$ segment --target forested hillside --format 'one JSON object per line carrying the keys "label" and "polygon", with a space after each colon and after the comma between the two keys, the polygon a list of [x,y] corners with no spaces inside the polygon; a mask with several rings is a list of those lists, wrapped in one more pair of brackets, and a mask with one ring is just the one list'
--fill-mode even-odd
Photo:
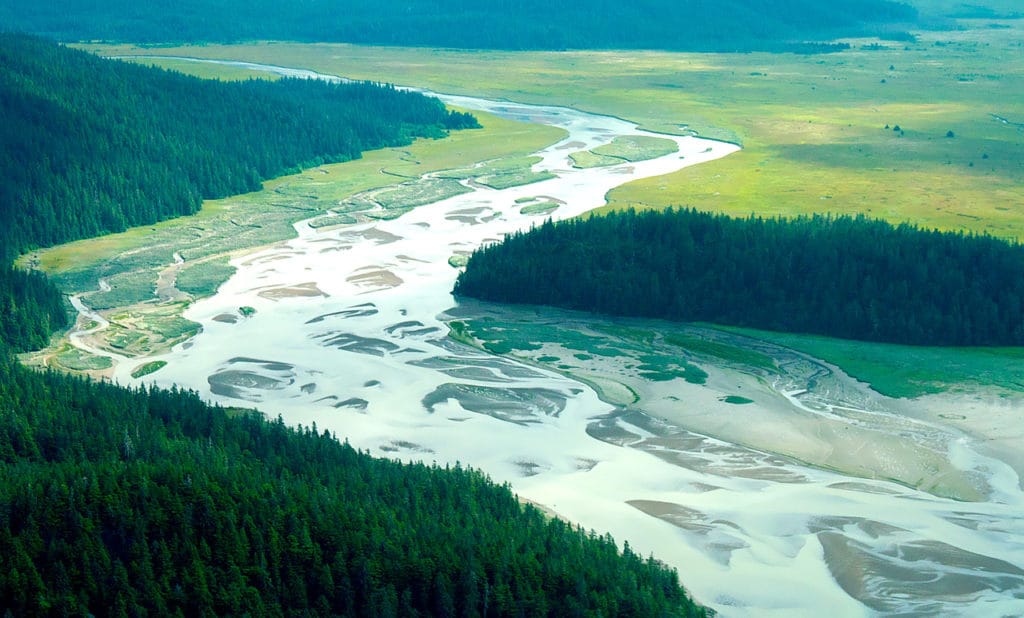
{"label": "forested hillside", "polygon": [[202,200],[257,190],[261,181],[305,166],[357,158],[363,150],[406,144],[418,136],[440,137],[446,129],[476,126],[472,116],[448,112],[438,100],[373,84],[331,84],[314,80],[252,81],[237,83],[202,80],[175,72],[104,59],[33,37],[0,34],[0,163],[0,244],[3,261],[32,245],[50,245],[197,212]]}
{"label": "forested hillside", "polygon": [[153,43],[255,40],[283,40],[496,49],[613,49],[618,48],[692,50],[814,50],[820,47],[806,42],[892,31],[916,20],[916,12],[905,4],[886,0],[777,0],[643,0],[636,2],[605,0],[551,3],[540,0],[498,0],[484,3],[467,0],[409,0],[405,2],[374,2],[370,0],[228,0],[214,3],[203,0],[186,0],[170,3],[148,0],[113,0],[102,3],[85,0],[52,0],[43,4],[26,0],[0,0],[0,22],[18,29],[45,34],[65,40],[105,40]]}
{"label": "forested hillside", "polygon": [[52,333],[68,325],[69,319],[63,295],[41,273],[18,270],[0,262],[0,346],[4,343],[18,351],[42,348],[47,344]]}
{"label": "forested hillside", "polygon": [[[627,551],[622,555],[611,538],[586,533],[520,504],[511,492],[474,471],[399,464],[359,453],[328,435],[267,421],[258,413],[226,412],[187,392],[129,389],[20,366],[11,353],[37,346],[66,319],[60,295],[41,275],[3,268],[0,281],[0,614],[13,616],[98,615],[206,616],[211,615],[479,616],[578,615],[702,616],[705,611],[689,600],[671,569]],[[219,84],[101,59],[33,39],[0,35],[0,185],[0,235],[4,265],[22,247],[53,243],[192,212],[201,198],[254,188],[260,179],[307,163],[356,157],[361,149],[399,143],[475,122],[468,116],[447,113],[437,101],[371,85],[335,86],[309,82]]]}
{"label": "forested hillside", "polygon": [[817,216],[792,219],[739,219],[687,210],[628,212],[544,225],[474,252],[456,284],[455,293],[493,301],[541,304],[620,315],[709,322],[781,331],[820,334],[843,338],[926,345],[1024,345],[1024,246],[989,237],[930,231],[863,218]]}
{"label": "forested hillside", "polygon": [[400,464],[370,457],[313,430],[293,430],[255,414],[230,415],[184,392],[130,390],[59,375],[36,373],[17,366],[4,355],[0,357],[0,614],[20,616],[64,615],[155,616],[249,615],[442,616],[702,616],[705,612],[686,597],[673,570],[627,551],[621,555],[613,541],[547,518],[475,471]]}

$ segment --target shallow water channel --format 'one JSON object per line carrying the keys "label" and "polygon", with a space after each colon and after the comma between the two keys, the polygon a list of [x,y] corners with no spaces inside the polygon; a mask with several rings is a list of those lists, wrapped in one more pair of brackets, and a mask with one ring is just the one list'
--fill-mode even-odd
{"label": "shallow water channel", "polygon": [[[780,348],[704,329],[639,321],[607,320],[569,312],[457,302],[450,294],[457,272],[448,259],[544,219],[573,217],[603,204],[606,191],[633,179],[655,176],[727,155],[737,147],[693,137],[672,137],[680,151],[651,160],[583,170],[573,168],[567,154],[596,147],[622,135],[649,135],[627,121],[567,109],[441,95],[447,104],[567,129],[568,138],[540,152],[534,171],[550,171],[556,178],[500,191],[467,182],[472,192],[419,207],[396,219],[317,229],[297,223],[298,237],[237,259],[238,272],[212,297],[192,305],[185,316],[203,325],[201,334],[167,354],[117,365],[116,380],[129,384],[132,365],[156,359],[169,364],[142,380],[182,385],[224,405],[256,407],[291,424],[313,424],[379,456],[477,466],[524,497],[675,566],[690,593],[725,616],[817,615],[827,608],[832,615],[1024,615],[1024,499],[1016,473],[958,430],[905,416],[887,400],[821,362]],[[451,320],[480,326],[493,338],[505,328],[529,333],[536,350],[513,357],[493,355],[447,337]],[[695,354],[660,340],[659,331],[673,327],[684,337],[716,340],[721,347]],[[699,368],[707,377],[691,381],[664,373],[688,364]],[[524,205],[543,202],[559,205],[549,216],[523,214]],[[757,352],[731,361],[714,357],[729,347]]]}

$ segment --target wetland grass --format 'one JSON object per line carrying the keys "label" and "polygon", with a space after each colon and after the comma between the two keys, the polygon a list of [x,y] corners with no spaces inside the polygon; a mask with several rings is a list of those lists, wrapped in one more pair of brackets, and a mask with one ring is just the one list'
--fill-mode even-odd
{"label": "wetland grass", "polygon": [[237,59],[308,68],[352,77],[420,85],[438,91],[481,95],[532,103],[559,104],[630,119],[645,129],[669,133],[690,133],[740,143],[744,150],[729,157],[662,177],[630,183],[609,193],[611,208],[689,206],[735,215],[795,215],[817,212],[862,213],[896,222],[910,221],[926,227],[984,232],[1003,237],[1024,238],[1024,219],[1016,213],[1024,171],[1020,156],[1024,134],[991,114],[1024,123],[1024,100],[1012,94],[1024,91],[1024,58],[1017,46],[1024,30],[1022,20],[1001,20],[997,29],[974,20],[958,20],[954,31],[918,31],[914,42],[848,40],[849,50],[825,55],[770,54],[712,54],[652,52],[472,52],[335,45],[263,44],[147,49],[126,47],[104,48],[104,53],[164,54]]}
{"label": "wetland grass", "polygon": [[854,341],[810,335],[791,334],[729,327],[715,326],[719,330],[738,333],[792,349],[835,365],[851,376],[870,385],[872,389],[886,396],[897,398],[913,398],[925,395],[960,390],[994,389],[999,393],[1007,394],[1024,392],[1024,348],[974,347],[940,347],[912,346]]}

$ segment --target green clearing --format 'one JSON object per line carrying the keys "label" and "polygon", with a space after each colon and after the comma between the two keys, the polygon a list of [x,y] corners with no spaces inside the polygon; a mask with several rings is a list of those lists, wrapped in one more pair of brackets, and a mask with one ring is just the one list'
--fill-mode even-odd
{"label": "green clearing", "polygon": [[715,326],[719,330],[738,333],[787,347],[833,364],[857,379],[867,383],[875,390],[887,396],[911,398],[934,393],[992,387],[1007,393],[1024,393],[1024,348],[947,348],[907,346],[843,340],[810,335],[801,335]]}
{"label": "green clearing", "polygon": [[637,162],[656,158],[679,151],[674,141],[668,139],[646,136],[634,136],[623,136],[614,138],[611,143],[592,149],[592,153],[599,156],[616,158],[630,162]]}
{"label": "green clearing", "polygon": [[213,295],[219,286],[235,272],[235,267],[230,265],[228,256],[221,257],[187,265],[177,274],[176,288],[197,298]]}
{"label": "green clearing", "polygon": [[620,164],[624,162],[636,162],[660,157],[678,151],[677,144],[669,139],[646,136],[633,135],[616,137],[610,143],[595,148],[589,151],[581,151],[570,154],[574,167],[582,169]]}
{"label": "green clearing", "polygon": [[[396,213],[401,214],[417,207],[473,191],[455,180],[443,178],[429,178],[382,188],[360,193],[341,203],[337,210],[347,213],[360,212],[375,218],[388,218]],[[383,209],[385,213],[376,212],[378,208]]]}
{"label": "green clearing", "polygon": [[112,360],[108,357],[96,356],[85,352],[69,344],[63,344],[60,349],[53,357],[54,362],[60,367],[67,370],[77,372],[102,371],[113,366]]}
{"label": "green clearing", "polygon": [[499,190],[543,181],[557,177],[553,173],[544,171],[540,172],[535,172],[528,170],[515,172],[508,172],[487,176],[481,176],[476,180],[481,184]]}
{"label": "green clearing", "polygon": [[1024,181],[1024,131],[996,119],[993,114],[1016,124],[1024,120],[1024,57],[1019,46],[1024,34],[1024,20],[956,20],[956,30],[916,32],[916,42],[849,40],[850,50],[826,55],[768,54],[708,54],[647,52],[486,52],[275,43],[220,46],[149,48],[103,48],[105,53],[162,54],[245,60],[314,69],[360,79],[380,79],[450,92],[536,103],[559,104],[630,119],[646,129],[668,133],[695,133],[742,144],[745,150],[721,160],[683,170],[671,175],[632,183],[610,192],[612,207],[680,205],[733,214],[789,215],[814,212],[863,213],[897,222],[909,220],[928,227],[986,232],[1003,237],[1024,238],[1020,188]]}
{"label": "green clearing", "polygon": [[499,159],[471,167],[452,170],[446,170],[436,175],[439,177],[460,180],[471,179],[480,184],[496,189],[502,189],[534,183],[556,177],[551,172],[532,172],[532,166],[541,161],[541,157],[531,156],[529,157],[514,157]]}
{"label": "green clearing", "polygon": [[176,344],[183,342],[196,335],[200,330],[200,325],[180,316],[188,304],[180,302],[157,305],[151,304],[141,304],[112,312],[109,317],[110,326],[99,333],[102,338],[102,346],[110,351],[129,356],[143,356],[159,351],[168,350]]}
{"label": "green clearing", "polygon": [[[132,305],[154,299],[154,292],[158,277],[158,270],[146,267],[142,267],[137,270],[131,270],[114,274],[105,279],[111,289],[107,291],[95,291],[82,296],[83,301],[90,307],[96,310],[103,310]],[[66,281],[56,277],[57,284],[67,291]]]}
{"label": "green clearing", "polygon": [[157,361],[153,361],[145,363],[136,368],[131,372],[131,376],[136,379],[155,372],[167,365],[166,361],[161,360]]}
{"label": "green clearing", "polygon": [[553,212],[559,208],[560,204],[552,201],[540,201],[540,202],[528,204],[520,208],[520,213],[527,215],[546,215]]}
{"label": "green clearing", "polygon": [[573,163],[573,167],[580,169],[586,169],[598,167],[605,167],[622,163],[622,160],[608,156],[604,156],[596,154],[592,151],[578,151],[569,155]]}

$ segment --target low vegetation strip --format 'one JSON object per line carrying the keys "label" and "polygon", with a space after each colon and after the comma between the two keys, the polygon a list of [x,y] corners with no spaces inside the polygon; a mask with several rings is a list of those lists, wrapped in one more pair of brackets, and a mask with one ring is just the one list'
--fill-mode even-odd
{"label": "low vegetation strip", "polygon": [[510,236],[502,243],[475,251],[456,284],[455,293],[493,301],[551,305],[621,315],[710,322],[778,331],[820,334],[842,338],[924,345],[1024,345],[1024,246],[985,236],[930,231],[863,218],[816,216],[791,219],[733,218],[690,210],[671,210],[663,212],[624,212],[542,226]]}
{"label": "low vegetation strip", "polygon": [[576,152],[570,155],[576,168],[600,167],[626,162],[636,162],[660,157],[677,151],[678,147],[674,141],[668,139],[648,136],[631,135],[614,138],[611,143],[597,147],[592,150]]}
{"label": "low vegetation strip", "polygon": [[674,141],[668,139],[648,136],[633,135],[614,138],[611,143],[594,148],[592,152],[597,155],[616,158],[631,162],[641,161],[660,157],[677,151],[678,147]]}

